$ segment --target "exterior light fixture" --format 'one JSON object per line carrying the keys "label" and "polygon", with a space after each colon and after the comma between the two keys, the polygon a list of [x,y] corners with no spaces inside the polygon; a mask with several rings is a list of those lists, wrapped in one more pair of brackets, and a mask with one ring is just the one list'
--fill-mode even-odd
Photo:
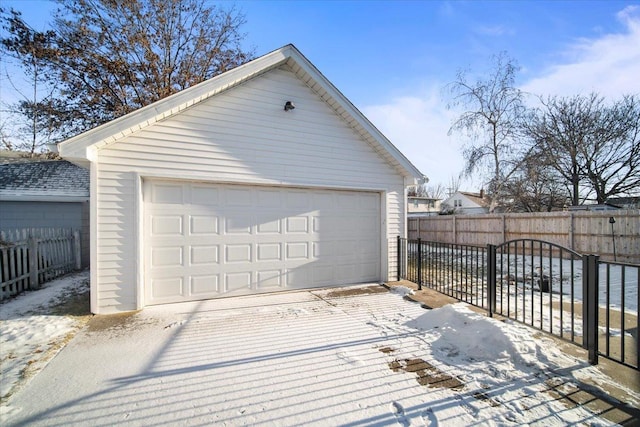
{"label": "exterior light fixture", "polygon": [[613,248],[614,262],[617,262],[616,249],[615,236],[614,229],[615,219],[613,216],[609,218],[609,222],[611,225],[611,233],[613,244]]}
{"label": "exterior light fixture", "polygon": [[290,101],[286,101],[285,105],[284,106],[284,111],[289,111],[295,109],[295,105]]}

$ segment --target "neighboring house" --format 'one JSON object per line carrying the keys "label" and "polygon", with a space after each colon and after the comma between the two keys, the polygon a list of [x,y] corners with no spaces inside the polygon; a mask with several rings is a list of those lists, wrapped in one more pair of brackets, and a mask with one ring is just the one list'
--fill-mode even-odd
{"label": "neighboring house", "polygon": [[634,196],[636,197],[630,196],[632,197],[616,197],[607,199],[607,204],[624,209],[640,209],[640,196]]}
{"label": "neighboring house", "polygon": [[476,193],[458,191],[442,202],[442,211],[444,212],[458,214],[479,214],[488,213],[490,201],[485,195],[483,191]]}
{"label": "neighboring house", "polygon": [[72,228],[81,232],[82,266],[89,266],[89,171],[67,161],[27,159],[3,155],[0,158],[0,230],[9,231],[27,228]]}
{"label": "neighboring house", "polygon": [[224,296],[388,280],[396,276],[396,236],[406,234],[405,187],[417,184],[423,175],[291,44],[230,71],[59,144],[59,155],[91,169],[91,216],[92,230],[91,311],[100,314],[139,309],[148,305],[207,299]]}
{"label": "neighboring house", "polygon": [[613,204],[607,203],[602,204],[588,204],[573,206],[569,206],[568,209],[570,211],[599,211],[620,210],[621,207]]}
{"label": "neighboring house", "polygon": [[407,209],[407,213],[409,217],[418,217],[438,215],[441,209],[441,200],[428,197],[416,196],[408,196]]}

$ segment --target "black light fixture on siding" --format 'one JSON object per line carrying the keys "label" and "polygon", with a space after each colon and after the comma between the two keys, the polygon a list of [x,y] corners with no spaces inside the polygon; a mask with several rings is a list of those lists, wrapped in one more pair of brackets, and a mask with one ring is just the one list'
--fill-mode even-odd
{"label": "black light fixture on siding", "polygon": [[290,101],[286,101],[285,105],[284,106],[284,111],[289,111],[295,109],[295,105]]}

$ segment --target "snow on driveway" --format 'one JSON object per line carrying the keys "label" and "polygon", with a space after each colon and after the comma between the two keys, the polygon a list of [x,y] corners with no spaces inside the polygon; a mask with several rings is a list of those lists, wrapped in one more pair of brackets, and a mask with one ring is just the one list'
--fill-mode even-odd
{"label": "snow on driveway", "polygon": [[554,384],[570,385],[571,381],[552,372],[570,366],[584,376],[603,377],[595,368],[563,355],[548,341],[533,338],[533,332],[524,326],[496,321],[471,312],[462,303],[428,311],[394,293],[377,286],[293,292],[222,299],[147,308],[136,314],[96,318],[67,345],[24,389],[12,397],[2,412],[2,425],[60,426],[75,425],[107,426],[112,425],[341,425],[350,426],[421,425],[610,425],[582,408],[567,409],[550,390]]}

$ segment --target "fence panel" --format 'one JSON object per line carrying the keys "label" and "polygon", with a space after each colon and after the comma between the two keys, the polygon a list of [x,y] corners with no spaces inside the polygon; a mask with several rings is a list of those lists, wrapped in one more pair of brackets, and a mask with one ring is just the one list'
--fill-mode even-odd
{"label": "fence panel", "polygon": [[597,254],[606,261],[633,263],[640,264],[640,209],[629,210],[528,213],[436,216],[408,219],[408,238],[447,243],[477,246],[498,245],[510,240],[525,239],[541,240],[563,246],[581,253],[590,253]]}
{"label": "fence panel", "polygon": [[80,240],[79,232],[69,229],[22,229],[0,231],[0,300],[14,296],[24,291],[37,289],[44,283],[79,268]]}
{"label": "fence panel", "polygon": [[600,262],[598,275],[599,279],[599,354],[607,358],[635,368],[640,367],[640,340],[638,334],[640,327],[638,315],[638,308],[640,304],[640,266],[621,263]]}
{"label": "fence panel", "polygon": [[554,243],[528,239],[520,239],[483,247],[398,238],[399,279],[406,279],[487,310],[491,316],[495,314],[523,323],[585,348],[589,353],[589,361],[596,365],[599,355],[635,369],[640,369],[640,349],[638,311],[640,304],[640,265],[600,261],[598,256],[584,255]]}

